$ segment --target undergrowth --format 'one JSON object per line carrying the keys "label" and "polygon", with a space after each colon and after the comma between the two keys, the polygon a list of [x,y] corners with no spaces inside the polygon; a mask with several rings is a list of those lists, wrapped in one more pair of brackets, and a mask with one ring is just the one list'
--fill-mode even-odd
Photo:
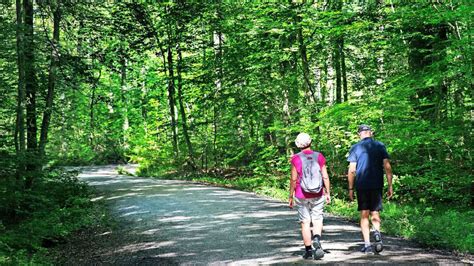
{"label": "undergrowth", "polygon": [[[2,209],[0,219],[0,264],[22,265],[51,264],[47,256],[48,248],[52,247],[65,242],[68,235],[77,230],[107,223],[107,218],[104,207],[90,201],[92,192],[88,186],[77,179],[77,173],[66,172],[57,170],[46,173],[41,173],[41,178],[37,178],[33,187],[27,191],[18,191],[14,193],[1,193],[0,197],[5,204]],[[15,214],[5,213],[8,207],[15,206]]]}

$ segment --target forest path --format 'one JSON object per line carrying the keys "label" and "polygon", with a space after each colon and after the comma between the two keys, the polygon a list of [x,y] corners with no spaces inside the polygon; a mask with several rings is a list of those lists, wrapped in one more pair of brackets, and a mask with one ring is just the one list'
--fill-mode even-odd
{"label": "forest path", "polygon": [[[97,189],[96,200],[105,201],[119,225],[110,232],[87,232],[72,239],[63,248],[64,263],[68,265],[104,265],[208,264],[228,264],[349,263],[385,263],[398,264],[402,263],[457,264],[463,263],[459,258],[438,252],[434,253],[420,248],[411,242],[397,238],[385,237],[386,250],[380,255],[364,255],[359,252],[361,245],[359,227],[338,217],[326,216],[322,246],[330,252],[320,261],[302,260],[303,248],[296,211],[290,209],[284,203],[245,192],[181,181],[164,180],[118,175],[115,166],[81,167],[80,179]],[[129,167],[128,171],[133,171],[133,167]]]}

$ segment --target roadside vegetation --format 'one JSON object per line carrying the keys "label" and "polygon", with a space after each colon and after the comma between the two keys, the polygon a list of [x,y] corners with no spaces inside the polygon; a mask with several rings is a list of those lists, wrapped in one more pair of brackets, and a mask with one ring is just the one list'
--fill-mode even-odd
{"label": "roadside vegetation", "polygon": [[57,170],[45,170],[37,174],[42,176],[27,190],[22,193],[7,193],[14,189],[4,184],[7,178],[0,179],[0,185],[7,190],[0,191],[0,238],[0,265],[30,265],[45,264],[49,265],[53,263],[48,254],[48,249],[66,242],[71,233],[88,228],[107,225],[109,222],[107,213],[103,205],[91,201],[92,191],[88,186],[77,179],[77,172],[68,172],[56,169]]}

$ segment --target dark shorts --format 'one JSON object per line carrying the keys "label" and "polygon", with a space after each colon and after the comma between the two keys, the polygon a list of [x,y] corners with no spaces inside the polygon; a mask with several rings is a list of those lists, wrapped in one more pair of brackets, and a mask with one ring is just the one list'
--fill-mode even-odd
{"label": "dark shorts", "polygon": [[370,189],[366,190],[357,190],[357,195],[358,209],[359,211],[364,210],[377,211],[381,211],[382,209],[382,189]]}

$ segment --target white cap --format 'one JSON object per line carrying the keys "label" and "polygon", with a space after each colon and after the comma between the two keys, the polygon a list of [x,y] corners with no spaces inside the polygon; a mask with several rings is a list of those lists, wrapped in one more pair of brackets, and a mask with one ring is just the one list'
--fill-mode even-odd
{"label": "white cap", "polygon": [[312,140],[308,133],[300,133],[296,138],[295,143],[298,148],[305,148],[309,146],[310,146]]}

